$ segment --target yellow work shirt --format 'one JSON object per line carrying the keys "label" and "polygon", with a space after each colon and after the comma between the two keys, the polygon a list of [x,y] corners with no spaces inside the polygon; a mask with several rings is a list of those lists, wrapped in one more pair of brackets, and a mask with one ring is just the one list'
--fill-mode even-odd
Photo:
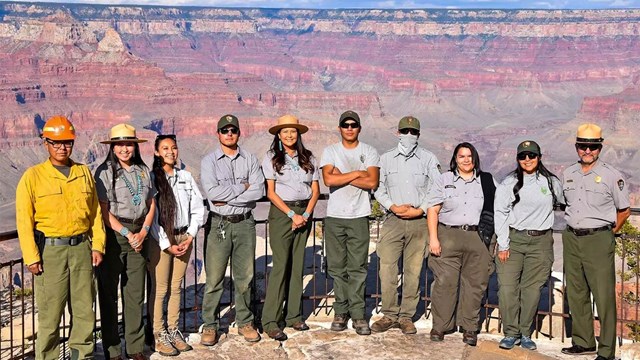
{"label": "yellow work shirt", "polygon": [[28,265],[42,261],[34,237],[34,229],[41,231],[48,237],[67,237],[87,233],[92,240],[92,249],[104,253],[105,249],[106,237],[95,185],[95,181],[89,169],[86,165],[71,162],[70,170],[68,178],[55,168],[48,158],[45,162],[31,167],[25,171],[16,189],[16,225],[24,263]]}

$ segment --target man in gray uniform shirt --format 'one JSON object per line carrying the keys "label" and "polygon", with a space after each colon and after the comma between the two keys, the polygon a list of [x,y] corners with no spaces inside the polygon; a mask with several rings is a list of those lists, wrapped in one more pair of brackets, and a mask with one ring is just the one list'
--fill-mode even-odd
{"label": "man in gray uniform shirt", "polygon": [[562,235],[563,241],[563,258],[566,277],[568,301],[572,320],[572,347],[562,348],[563,353],[572,355],[593,354],[596,349],[591,302],[591,293],[597,307],[600,324],[600,334],[597,360],[615,359],[616,325],[615,258],[615,244],[614,233],[619,231],[630,214],[630,203],[628,187],[620,172],[599,159],[603,141],[601,128],[594,124],[583,124],[578,129],[575,147],[580,160],[566,169],[563,174],[563,191],[567,205],[565,216],[567,226]]}
{"label": "man in gray uniform shirt", "polygon": [[229,258],[231,259],[235,291],[236,320],[239,334],[250,342],[260,341],[260,336],[253,326],[254,314],[250,311],[251,295],[251,283],[253,278],[256,241],[255,221],[251,211],[264,193],[264,177],[257,158],[252,154],[245,151],[238,146],[240,131],[238,119],[233,115],[224,115],[218,122],[217,131],[220,147],[205,157],[201,163],[201,178],[203,190],[210,203],[209,223],[210,227],[206,236],[205,261],[206,279],[202,315],[204,324],[201,340],[202,345],[211,346],[217,343],[218,321],[215,314],[223,292],[223,282]]}
{"label": "man in gray uniform shirt", "polygon": [[[420,132],[420,122],[416,117],[406,116],[401,119],[398,125],[399,144],[381,156],[379,186],[374,195],[382,206],[390,212],[383,223],[377,250],[380,261],[380,279],[382,287],[382,310],[384,317],[372,324],[371,329],[375,332],[384,332],[391,328],[399,327],[404,334],[413,334],[417,332],[412,320],[419,300],[419,282],[428,236],[425,220],[427,209],[427,193],[430,186],[436,178],[440,176],[439,163],[435,154],[417,145]],[[403,281],[402,302],[398,304],[398,261],[403,258]]]}
{"label": "man in gray uniform shirt", "polygon": [[333,306],[335,314],[330,329],[334,331],[346,330],[349,318],[353,319],[352,325],[359,335],[369,335],[371,331],[368,322],[365,318],[365,283],[368,265],[369,228],[368,217],[371,213],[369,191],[377,187],[379,179],[379,156],[376,150],[369,145],[359,142],[358,138],[361,128],[359,115],[352,111],[346,111],[340,116],[339,127],[342,141],[325,148],[320,165],[324,182],[330,189],[330,194],[325,222],[325,233],[327,252],[328,272],[334,281],[335,300]]}

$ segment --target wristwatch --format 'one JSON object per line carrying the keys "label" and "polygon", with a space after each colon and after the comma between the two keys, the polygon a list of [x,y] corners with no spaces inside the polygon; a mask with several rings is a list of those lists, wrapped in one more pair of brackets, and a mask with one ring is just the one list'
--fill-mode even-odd
{"label": "wristwatch", "polygon": [[130,230],[126,227],[123,226],[119,232],[123,237],[126,237],[130,232]]}
{"label": "wristwatch", "polygon": [[288,210],[290,211],[287,213],[287,215],[289,218],[293,218],[293,217],[295,214],[296,213],[292,210]]}
{"label": "wristwatch", "polygon": [[302,215],[304,219],[308,219],[310,216],[310,214],[309,213],[305,211]]}
{"label": "wristwatch", "polygon": [[144,225],[143,227],[147,232],[147,233],[149,232],[151,227],[147,225]]}

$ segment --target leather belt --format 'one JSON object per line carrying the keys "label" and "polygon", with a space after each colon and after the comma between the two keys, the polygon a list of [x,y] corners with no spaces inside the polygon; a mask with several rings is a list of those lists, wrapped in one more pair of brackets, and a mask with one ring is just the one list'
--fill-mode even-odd
{"label": "leather belt", "polygon": [[456,226],[448,225],[442,223],[438,223],[446,228],[459,229],[466,231],[478,231],[478,226],[476,225],[470,225],[464,224],[466,225],[460,225]]}
{"label": "leather belt", "polygon": [[185,226],[180,228],[174,229],[174,235],[181,235],[187,232],[188,226]]}
{"label": "leather belt", "polygon": [[75,246],[81,243],[86,239],[85,234],[76,235],[67,237],[45,237],[45,246],[62,246],[66,245],[71,246]]}
{"label": "leather belt", "polygon": [[551,229],[539,230],[520,230],[513,228],[509,228],[512,230],[517,233],[521,234],[525,234],[529,236],[542,236],[548,233]]}
{"label": "leather belt", "polygon": [[307,198],[306,200],[288,201],[284,201],[285,204],[290,207],[292,206],[299,207],[304,207],[308,206],[309,201]]}
{"label": "leather belt", "polygon": [[612,225],[608,225],[597,228],[577,229],[567,225],[566,229],[574,234],[574,235],[579,236],[584,236],[591,235],[597,232],[604,231],[611,231],[612,229]]}
{"label": "leather belt", "polygon": [[250,218],[251,217],[251,213],[250,211],[248,212],[243,214],[231,215],[222,215],[214,212],[210,212],[210,216],[224,220],[222,221],[227,221],[231,223],[237,223]]}
{"label": "leather belt", "polygon": [[133,224],[136,225],[143,225],[144,223],[145,218],[143,217],[136,219],[132,219],[121,217],[117,217],[116,215],[117,220],[121,223]]}

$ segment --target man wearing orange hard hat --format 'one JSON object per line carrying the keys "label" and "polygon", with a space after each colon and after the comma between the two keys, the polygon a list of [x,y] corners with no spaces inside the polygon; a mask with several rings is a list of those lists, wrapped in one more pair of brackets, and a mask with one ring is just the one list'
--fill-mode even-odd
{"label": "man wearing orange hard hat", "polygon": [[58,359],[60,338],[59,325],[66,303],[70,304],[72,328],[69,338],[72,359],[93,358],[93,332],[95,317],[92,306],[95,292],[93,270],[102,260],[105,247],[105,233],[93,177],[88,167],[70,159],[76,137],[75,128],[67,118],[62,116],[52,116],[44,125],[41,136],[49,156],[47,160],[26,170],[16,188],[16,221],[19,240],[24,262],[30,272],[35,275],[35,295],[38,308],[38,333],[36,343],[36,359]]}
{"label": "man wearing orange hard hat", "polygon": [[572,320],[572,347],[562,348],[563,353],[573,355],[596,354],[591,298],[591,293],[597,307],[600,326],[599,343],[596,360],[615,359],[616,323],[616,310],[615,271],[614,267],[615,251],[614,233],[619,231],[630,214],[630,204],[628,187],[621,173],[611,166],[599,159],[603,144],[602,129],[594,124],[583,124],[578,128],[575,146],[580,160],[566,169],[563,174],[563,191],[566,202],[565,219],[568,225],[562,235],[563,243],[563,259],[566,276],[567,294]]}

